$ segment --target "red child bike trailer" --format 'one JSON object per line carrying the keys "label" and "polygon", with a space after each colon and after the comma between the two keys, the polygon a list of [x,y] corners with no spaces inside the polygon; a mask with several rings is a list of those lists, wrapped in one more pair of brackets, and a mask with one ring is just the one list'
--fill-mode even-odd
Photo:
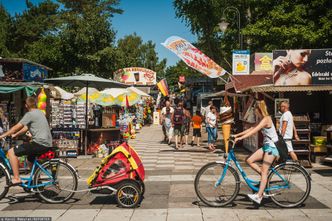
{"label": "red child bike trailer", "polygon": [[144,182],[145,172],[143,164],[138,154],[128,143],[123,143],[114,149],[111,154],[110,154],[102,160],[101,165],[96,168],[92,175],[88,178],[87,182],[90,188],[107,187],[115,193],[118,204],[122,207],[132,208],[137,206],[141,201],[143,197],[145,191]]}

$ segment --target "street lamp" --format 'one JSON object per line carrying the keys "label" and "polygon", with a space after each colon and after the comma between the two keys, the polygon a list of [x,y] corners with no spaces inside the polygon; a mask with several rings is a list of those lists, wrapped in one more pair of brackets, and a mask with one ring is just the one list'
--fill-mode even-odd
{"label": "street lamp", "polygon": [[240,17],[240,13],[238,9],[236,7],[230,6],[231,7],[227,7],[223,10],[221,22],[218,25],[221,31],[224,32],[227,28],[229,24],[226,20],[226,18],[225,14],[227,11],[231,12],[235,12],[237,14],[238,18],[238,35],[240,48],[242,51],[243,46],[242,43],[241,28]]}

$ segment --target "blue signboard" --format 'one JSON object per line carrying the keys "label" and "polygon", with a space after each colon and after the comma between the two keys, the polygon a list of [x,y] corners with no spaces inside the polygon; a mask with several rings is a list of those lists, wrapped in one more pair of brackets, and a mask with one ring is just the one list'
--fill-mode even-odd
{"label": "blue signboard", "polygon": [[45,68],[35,65],[27,63],[23,63],[23,80],[25,81],[32,82],[30,81],[39,82],[43,82],[46,77],[47,79],[48,73],[48,72]]}

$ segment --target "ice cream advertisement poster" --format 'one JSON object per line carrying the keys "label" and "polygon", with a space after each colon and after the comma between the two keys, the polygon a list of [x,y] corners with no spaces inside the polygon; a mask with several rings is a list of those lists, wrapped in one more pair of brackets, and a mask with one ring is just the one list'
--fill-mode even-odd
{"label": "ice cream advertisement poster", "polygon": [[232,71],[233,75],[249,75],[250,71],[250,51],[248,50],[234,50],[232,54]]}
{"label": "ice cream advertisement poster", "polygon": [[272,63],[273,59],[273,54],[271,53],[255,53],[254,56],[254,65],[255,71],[265,71],[263,72],[269,71],[273,71],[273,67]]}
{"label": "ice cream advertisement poster", "polygon": [[227,72],[215,62],[186,40],[181,38],[177,36],[171,36],[163,43],[161,43],[162,45],[174,53],[179,57],[189,66],[194,69],[211,78],[217,78],[222,76]]}
{"label": "ice cream advertisement poster", "polygon": [[155,85],[156,83],[156,72],[152,70],[144,68],[138,67],[128,67],[130,68],[125,68],[117,70],[114,74],[114,80],[123,83],[130,85]]}
{"label": "ice cream advertisement poster", "polygon": [[274,85],[280,86],[299,85],[332,85],[332,47],[327,49],[300,49],[278,50],[273,51],[273,77]]}

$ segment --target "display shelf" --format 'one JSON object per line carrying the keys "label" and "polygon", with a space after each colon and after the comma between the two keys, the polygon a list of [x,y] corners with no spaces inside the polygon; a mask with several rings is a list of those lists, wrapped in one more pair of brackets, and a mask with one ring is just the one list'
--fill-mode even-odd
{"label": "display shelf", "polygon": [[294,116],[293,118],[294,124],[297,130],[297,133],[300,139],[301,140],[296,140],[294,139],[292,140],[293,144],[293,148],[299,159],[299,160],[303,160],[308,161],[308,167],[312,167],[312,163],[311,162],[312,158],[311,153],[312,155],[311,142],[311,133],[310,120],[309,116],[305,115],[301,116]]}

